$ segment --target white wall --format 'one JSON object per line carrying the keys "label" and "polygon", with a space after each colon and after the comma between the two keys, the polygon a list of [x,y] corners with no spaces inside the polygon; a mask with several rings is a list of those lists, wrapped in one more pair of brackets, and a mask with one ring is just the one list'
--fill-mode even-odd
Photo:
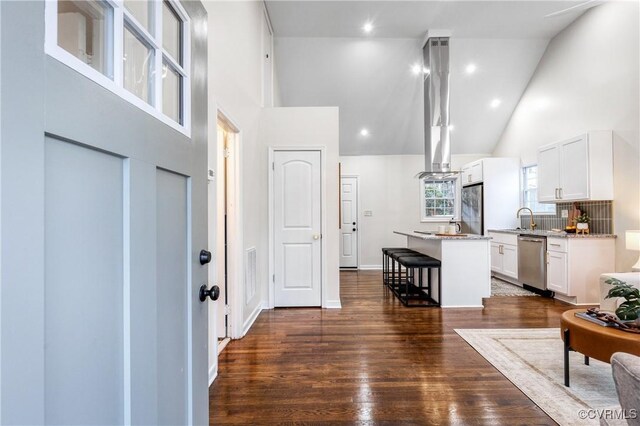
{"label": "white wall", "polygon": [[624,232],[629,229],[640,229],[640,153],[639,130],[639,55],[638,2],[611,2],[592,8],[551,41],[495,149],[494,156],[521,156],[524,163],[536,162],[536,150],[538,146],[568,138],[589,130],[614,130],[614,228],[619,237],[616,242],[616,271],[628,271],[639,254],[625,250]]}
{"label": "white wall", "polygon": [[[308,108],[268,108],[263,111],[261,125],[261,135],[264,148],[273,147],[325,147],[325,156],[322,160],[322,167],[325,177],[322,183],[323,191],[326,195],[326,203],[323,209],[323,222],[327,223],[323,236],[324,249],[322,254],[326,256],[322,273],[326,280],[326,286],[323,292],[322,297],[324,307],[340,307],[339,246],[338,188],[339,124],[339,112],[337,107],[312,107]],[[261,198],[266,201],[268,190],[265,180],[260,186],[262,192]],[[268,227],[266,214],[264,220],[264,227]]]}
{"label": "white wall", "polygon": [[[340,156],[342,175],[357,175],[359,179],[359,201],[358,224],[360,243],[360,265],[362,269],[381,267],[381,247],[406,247],[406,237],[394,234],[393,230],[437,230],[438,226],[448,222],[433,222],[421,223],[420,218],[421,204],[419,180],[415,177],[417,173],[424,170],[424,155],[381,155],[377,156]],[[485,154],[453,155],[451,159],[453,170],[459,170],[462,165],[491,155]],[[364,209],[372,211],[372,216],[363,216]]]}
{"label": "white wall", "polygon": [[[208,16],[209,45],[208,50],[209,134],[210,146],[216,146],[216,115],[219,108],[231,119],[241,132],[240,143],[242,176],[240,206],[243,211],[243,222],[241,239],[242,251],[255,245],[257,251],[257,274],[258,280],[256,294],[247,304],[244,300],[244,273],[241,272],[242,283],[232,290],[239,301],[242,309],[232,311],[232,325],[242,331],[261,308],[266,292],[268,265],[267,237],[268,232],[264,218],[266,214],[266,201],[260,194],[267,189],[262,187],[267,175],[267,158],[266,149],[262,149],[259,129],[262,95],[262,40],[263,6],[261,2],[253,1],[234,2],[204,1]],[[210,338],[210,372],[217,373],[217,342]],[[209,149],[209,167],[215,169],[217,156],[215,149]],[[210,329],[214,329],[212,322],[214,316],[210,314]]]}

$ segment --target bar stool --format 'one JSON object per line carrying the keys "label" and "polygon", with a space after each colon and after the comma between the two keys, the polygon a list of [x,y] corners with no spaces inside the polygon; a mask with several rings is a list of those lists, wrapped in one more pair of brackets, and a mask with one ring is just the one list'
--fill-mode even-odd
{"label": "bar stool", "polygon": [[391,269],[388,272],[388,278],[387,285],[392,289],[397,286],[402,284],[402,266],[399,262],[400,257],[422,257],[426,256],[420,253],[413,251],[406,252],[408,251],[402,251],[391,253],[387,256],[390,260]]}
{"label": "bar stool", "polygon": [[[399,269],[399,285],[392,288],[394,292],[403,305],[410,307],[439,307],[441,299],[441,261],[432,257],[424,255],[420,256],[398,256],[397,260],[400,265],[405,267],[407,273],[403,287],[401,269]],[[431,273],[432,268],[437,270],[437,276],[438,300],[433,299],[433,293]],[[427,288],[423,287],[423,270],[426,270],[427,280]],[[416,284],[416,272],[419,277]],[[421,303],[410,303],[417,301]]]}
{"label": "bar stool", "polygon": [[383,256],[382,258],[383,278],[383,284],[389,284],[389,255],[396,253],[418,253],[413,250],[408,248],[382,248],[382,252]]}

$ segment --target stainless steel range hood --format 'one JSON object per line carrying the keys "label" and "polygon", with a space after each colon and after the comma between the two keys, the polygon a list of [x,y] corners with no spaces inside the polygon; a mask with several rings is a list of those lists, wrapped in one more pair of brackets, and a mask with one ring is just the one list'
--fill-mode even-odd
{"label": "stainless steel range hood", "polygon": [[417,175],[420,179],[427,177],[437,179],[451,177],[458,172],[451,172],[451,164],[449,116],[449,37],[429,37],[423,48],[423,60],[425,71],[424,90],[425,159],[425,170]]}

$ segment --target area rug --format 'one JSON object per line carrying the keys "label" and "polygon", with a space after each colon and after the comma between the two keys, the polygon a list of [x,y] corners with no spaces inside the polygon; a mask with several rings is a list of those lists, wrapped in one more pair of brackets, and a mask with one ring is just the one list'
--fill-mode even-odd
{"label": "area rug", "polygon": [[540,296],[535,293],[518,286],[512,284],[502,280],[492,277],[491,280],[491,296]]}
{"label": "area rug", "polygon": [[563,346],[559,329],[546,329],[456,329],[455,331],[481,355],[553,419],[560,425],[572,425],[599,424],[599,418],[590,419],[584,417],[596,417],[590,412],[584,410],[609,408],[619,406],[609,364],[591,359],[589,366],[584,365],[584,356],[575,352],[570,352],[570,361],[571,387],[564,387]]}

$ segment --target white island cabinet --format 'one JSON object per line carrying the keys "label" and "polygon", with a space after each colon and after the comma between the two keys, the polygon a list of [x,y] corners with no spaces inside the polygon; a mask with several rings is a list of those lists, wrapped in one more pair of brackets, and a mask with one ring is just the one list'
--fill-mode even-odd
{"label": "white island cabinet", "polygon": [[[442,295],[437,295],[442,308],[465,307],[483,307],[483,298],[490,297],[491,293],[490,277],[491,273],[490,260],[490,238],[486,236],[474,235],[459,237],[417,233],[412,231],[393,231],[398,234],[407,236],[407,247],[419,252],[435,258],[441,261],[441,267],[440,278]],[[432,279],[438,279],[436,272],[432,270]]]}

